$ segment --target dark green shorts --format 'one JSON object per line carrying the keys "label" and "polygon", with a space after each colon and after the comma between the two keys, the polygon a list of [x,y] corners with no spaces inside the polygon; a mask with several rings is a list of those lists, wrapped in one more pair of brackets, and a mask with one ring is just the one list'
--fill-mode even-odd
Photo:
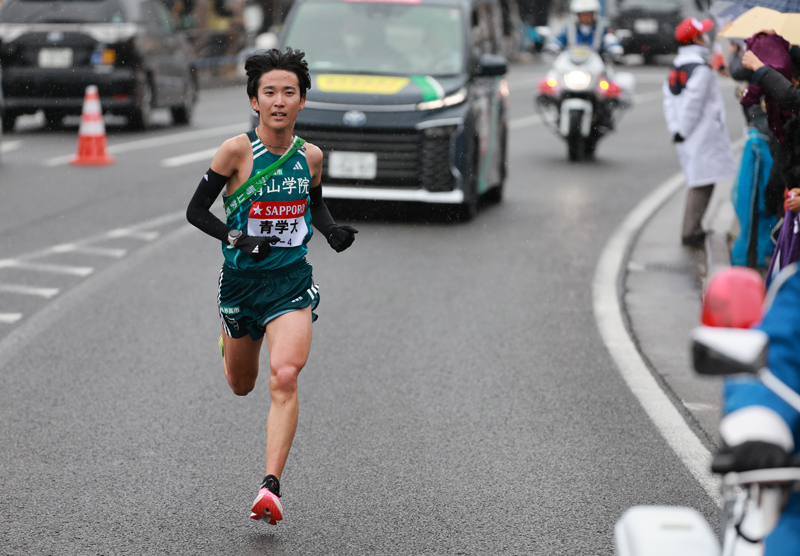
{"label": "dark green shorts", "polygon": [[[221,320],[226,334],[230,337],[237,339],[249,334],[254,341],[264,336],[266,324],[280,315],[311,306],[313,311],[319,303],[319,286],[313,283],[312,268],[304,259],[285,268],[267,271],[241,270],[223,266],[220,273],[218,304]],[[312,320],[316,320],[316,315],[312,315]]]}

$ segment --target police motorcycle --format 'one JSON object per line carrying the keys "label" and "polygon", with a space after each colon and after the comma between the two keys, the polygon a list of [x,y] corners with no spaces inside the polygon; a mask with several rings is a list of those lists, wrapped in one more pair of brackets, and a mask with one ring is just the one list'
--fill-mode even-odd
{"label": "police motorcycle", "polygon": [[535,106],[543,122],[555,133],[567,142],[569,161],[580,161],[592,157],[600,139],[615,128],[623,111],[632,106],[635,83],[635,77],[629,73],[615,73],[598,53],[584,46],[576,46],[563,51],[554,60],[551,68],[539,84],[535,102]]}
{"label": "police motorcycle", "polygon": [[599,0],[572,0],[569,7],[573,17],[559,37],[553,37],[547,50],[558,51],[564,50],[554,60],[551,68],[540,82],[534,104],[544,123],[567,142],[569,160],[578,161],[592,157],[600,138],[614,129],[621,111],[631,106],[636,81],[631,73],[614,74],[610,61],[619,60],[624,50],[616,38],[609,30],[606,21],[598,16],[601,10]]}
{"label": "police motorcycle", "polygon": [[[628,509],[616,523],[614,536],[615,556],[656,556],[668,554],[686,556],[762,556],[764,552],[763,540],[774,530],[792,493],[800,491],[800,456],[793,457],[787,467],[734,471],[734,460],[732,454],[721,452],[713,457],[711,471],[722,476],[721,491],[723,501],[721,546],[712,529],[699,512],[691,508],[666,506],[639,506]],[[716,296],[705,295],[702,325],[691,332],[691,344],[693,363],[697,374],[713,376],[745,375],[755,378],[795,409],[800,412],[800,395],[770,372],[766,365],[769,339],[766,333],[749,327],[760,319],[760,308],[742,310],[743,304],[733,298],[742,292],[720,286],[717,291],[727,290]],[[752,280],[761,280],[753,270],[734,267],[719,272],[708,286],[710,292],[715,278],[744,270],[753,274]],[[730,320],[739,320],[739,324],[733,324]],[[760,296],[763,301],[763,285]]]}

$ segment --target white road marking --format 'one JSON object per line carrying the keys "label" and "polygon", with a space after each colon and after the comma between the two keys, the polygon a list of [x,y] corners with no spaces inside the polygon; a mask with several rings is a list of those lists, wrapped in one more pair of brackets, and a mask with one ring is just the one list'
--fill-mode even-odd
{"label": "white road marking", "polygon": [[683,405],[688,409],[694,411],[719,410],[720,409],[719,405],[699,402],[683,402]]}
{"label": "white road marking", "polygon": [[[137,140],[109,146],[106,150],[111,154],[117,154],[158,147],[195,140],[232,134],[243,133],[249,129],[249,122],[241,123],[199,130],[176,133],[153,138]],[[44,165],[50,167],[68,164],[74,154],[70,154],[44,160]]]}
{"label": "white road marking", "polygon": [[0,153],[5,153],[13,151],[17,149],[21,146],[22,142],[20,139],[16,141],[7,141],[0,143]]}
{"label": "white road marking", "polygon": [[95,270],[91,267],[79,267],[67,265],[39,263],[24,261],[17,259],[2,259],[0,262],[0,268],[15,268],[19,269],[53,273],[67,274],[84,277],[89,275]]}
{"label": "white road marking", "polygon": [[[717,478],[710,473],[711,453],[692,430],[653,376],[640,354],[623,318],[621,292],[628,254],[641,229],[664,203],[668,201],[685,183],[683,173],[677,173],[663,183],[630,212],[605,245],[598,262],[592,285],[595,319],[602,338],[626,383],[664,438],[709,496],[718,506],[722,505]],[[743,143],[743,138],[733,145],[734,149],[740,148]]]}
{"label": "white road marking", "polygon": [[63,253],[79,253],[92,255],[105,256],[115,258],[123,258],[127,253],[127,249],[109,248],[72,244],[61,244],[51,248],[51,252],[60,254]]}
{"label": "white road marking", "polygon": [[0,313],[0,323],[11,324],[15,323],[22,318],[23,314],[21,313]]}
{"label": "white road marking", "polygon": [[160,165],[163,167],[176,167],[185,165],[199,161],[206,160],[211,161],[219,148],[215,147],[215,148],[202,150],[161,160]]}
{"label": "white road marking", "polygon": [[106,234],[108,238],[113,238],[130,237],[147,241],[152,241],[158,238],[160,234],[158,231],[142,231],[131,229],[122,228],[120,229],[112,230]]}
{"label": "white road marking", "polygon": [[55,296],[61,291],[57,288],[42,288],[16,284],[0,284],[0,292],[16,294],[38,296],[46,298],[50,298]]}

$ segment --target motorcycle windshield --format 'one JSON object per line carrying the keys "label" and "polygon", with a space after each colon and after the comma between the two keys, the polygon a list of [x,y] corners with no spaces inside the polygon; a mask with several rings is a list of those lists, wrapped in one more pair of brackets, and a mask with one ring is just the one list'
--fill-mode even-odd
{"label": "motorcycle windshield", "polygon": [[422,75],[438,77],[464,73],[466,59],[462,15],[460,10],[448,7],[404,3],[360,2],[306,2],[300,5],[285,34],[284,44],[305,51],[311,72],[411,75]]}

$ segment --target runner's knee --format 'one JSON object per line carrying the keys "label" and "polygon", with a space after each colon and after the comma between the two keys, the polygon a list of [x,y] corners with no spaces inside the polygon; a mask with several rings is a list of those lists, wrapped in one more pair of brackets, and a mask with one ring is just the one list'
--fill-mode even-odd
{"label": "runner's knee", "polygon": [[280,392],[286,394],[291,394],[295,392],[297,388],[297,378],[302,366],[294,364],[284,364],[271,368],[270,386],[271,392],[276,393]]}
{"label": "runner's knee", "polygon": [[253,390],[255,386],[255,382],[246,380],[229,379],[229,385],[234,394],[238,396],[245,396]]}

